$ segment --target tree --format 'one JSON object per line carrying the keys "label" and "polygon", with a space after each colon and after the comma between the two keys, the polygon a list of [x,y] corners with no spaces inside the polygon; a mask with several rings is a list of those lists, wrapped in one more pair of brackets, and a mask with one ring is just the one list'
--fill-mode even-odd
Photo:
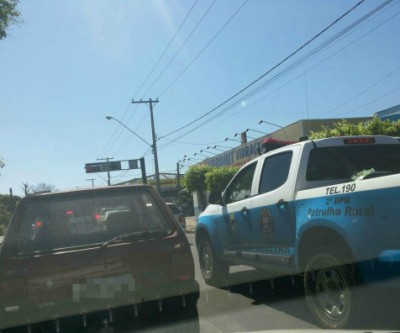
{"label": "tree", "polygon": [[400,120],[394,121],[386,120],[382,120],[377,117],[372,118],[374,119],[363,122],[359,122],[358,124],[352,124],[344,119],[334,124],[333,128],[329,128],[328,126],[322,126],[320,131],[315,132],[311,131],[310,138],[313,139],[350,135],[385,135],[399,137],[400,135]]}
{"label": "tree", "polygon": [[4,167],[5,165],[4,160],[0,155],[0,169]]}
{"label": "tree", "polygon": [[194,165],[196,166],[191,166],[185,174],[184,183],[187,190],[192,193],[196,192],[195,193],[196,198],[194,200],[196,203],[196,199],[201,211],[207,206],[207,201],[206,192],[207,188],[206,183],[206,174],[214,168],[206,165]]}
{"label": "tree", "polygon": [[6,38],[7,36],[6,30],[10,27],[9,26],[20,22],[19,17],[20,17],[20,13],[17,9],[17,7],[19,0],[0,0],[0,40]]}
{"label": "tree", "polygon": [[184,182],[185,186],[189,192],[201,192],[206,190],[207,189],[205,179],[206,181],[206,174],[213,169],[213,167],[205,165],[196,165],[189,168],[185,175]]}
{"label": "tree", "polygon": [[42,182],[37,184],[38,185],[30,185],[26,182],[24,183],[23,183],[21,187],[24,192],[25,196],[28,196],[32,194],[36,194],[46,192],[52,192],[56,191],[56,189],[54,185]]}
{"label": "tree", "polygon": [[215,168],[211,170],[205,174],[205,180],[207,188],[210,192],[222,192],[228,184],[238,170],[238,167],[218,167],[220,168]]}
{"label": "tree", "polygon": [[17,203],[21,198],[17,196],[4,195],[0,195],[0,235],[4,234],[4,229],[8,226],[10,219],[15,208]]}

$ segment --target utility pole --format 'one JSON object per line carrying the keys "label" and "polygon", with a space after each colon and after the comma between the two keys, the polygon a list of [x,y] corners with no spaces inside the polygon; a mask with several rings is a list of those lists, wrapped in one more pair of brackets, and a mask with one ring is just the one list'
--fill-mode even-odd
{"label": "utility pole", "polygon": [[177,162],[177,185],[179,189],[181,188],[180,179],[180,164],[181,163]]}
{"label": "utility pole", "polygon": [[91,181],[92,185],[92,188],[94,188],[94,183],[95,179],[93,178],[89,178],[91,179],[86,179],[86,181]]}
{"label": "utility pole", "polygon": [[154,156],[154,165],[156,182],[156,186],[157,190],[160,194],[161,191],[160,182],[159,168],[158,163],[158,156],[157,152],[155,127],[154,123],[153,108],[153,104],[159,102],[158,99],[154,100],[150,99],[146,101],[140,100],[141,101],[136,101],[132,99],[132,103],[135,104],[148,104],[149,106],[151,120],[152,138],[152,148]]}
{"label": "utility pole", "polygon": [[110,165],[109,160],[114,159],[112,158],[107,157],[105,158],[99,158],[96,160],[101,161],[107,161],[108,166],[107,175],[107,182],[108,186],[111,186],[110,175]]}

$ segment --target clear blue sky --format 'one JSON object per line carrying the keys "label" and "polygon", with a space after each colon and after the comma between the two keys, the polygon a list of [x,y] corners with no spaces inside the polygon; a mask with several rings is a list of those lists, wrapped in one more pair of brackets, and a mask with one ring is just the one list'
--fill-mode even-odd
{"label": "clear blue sky", "polygon": [[[12,27],[7,38],[0,41],[0,154],[6,162],[0,177],[0,193],[5,194],[12,188],[17,195],[22,195],[21,186],[24,182],[34,185],[43,182],[52,184],[59,190],[92,186],[87,179],[95,178],[95,186],[105,185],[106,174],[85,174],[84,165],[99,158],[112,157],[117,161],[145,157],[149,174],[153,172],[153,157],[147,146],[116,122],[104,119],[109,114],[119,119],[147,141],[151,141],[150,121],[148,107],[130,104],[131,99],[160,99],[154,110],[156,130],[158,136],[160,172],[174,172],[178,161],[207,147],[248,128],[272,133],[276,128],[257,122],[262,119],[284,126],[301,119],[369,116],[377,111],[399,104],[400,80],[400,1],[394,1],[309,58],[311,52],[384,2],[367,0],[289,60],[233,101],[236,105],[221,113],[223,107],[215,111],[201,127],[194,129],[200,122],[166,138],[162,137],[210,111],[270,69],[356,4],[359,1],[237,0],[134,0],[130,1],[114,0],[47,0],[29,1],[21,0],[19,7],[23,21],[19,26]],[[112,173],[112,183],[128,180],[141,174],[137,170]],[[143,83],[171,40],[169,48],[147,81]],[[305,60],[294,68],[289,67],[301,59]],[[268,82],[257,92],[252,90]],[[172,40],[186,16],[184,24]]]}

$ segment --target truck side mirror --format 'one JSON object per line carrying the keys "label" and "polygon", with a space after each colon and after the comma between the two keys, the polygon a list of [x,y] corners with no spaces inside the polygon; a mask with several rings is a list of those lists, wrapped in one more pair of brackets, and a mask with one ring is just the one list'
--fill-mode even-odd
{"label": "truck side mirror", "polygon": [[208,201],[211,204],[220,204],[221,206],[222,202],[223,202],[221,193],[217,191],[213,191],[215,192],[211,192],[209,196]]}

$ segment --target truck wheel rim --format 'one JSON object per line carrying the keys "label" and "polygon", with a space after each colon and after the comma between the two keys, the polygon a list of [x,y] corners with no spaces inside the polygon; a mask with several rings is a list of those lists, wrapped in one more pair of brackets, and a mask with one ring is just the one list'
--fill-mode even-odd
{"label": "truck wheel rim", "polygon": [[212,270],[212,256],[210,247],[206,245],[204,245],[202,251],[202,263],[203,273],[207,276],[211,276]]}
{"label": "truck wheel rim", "polygon": [[316,290],[316,302],[326,315],[332,319],[337,320],[341,319],[347,313],[349,302],[349,296],[346,284],[338,272],[332,268],[322,269],[316,272],[315,280]]}

